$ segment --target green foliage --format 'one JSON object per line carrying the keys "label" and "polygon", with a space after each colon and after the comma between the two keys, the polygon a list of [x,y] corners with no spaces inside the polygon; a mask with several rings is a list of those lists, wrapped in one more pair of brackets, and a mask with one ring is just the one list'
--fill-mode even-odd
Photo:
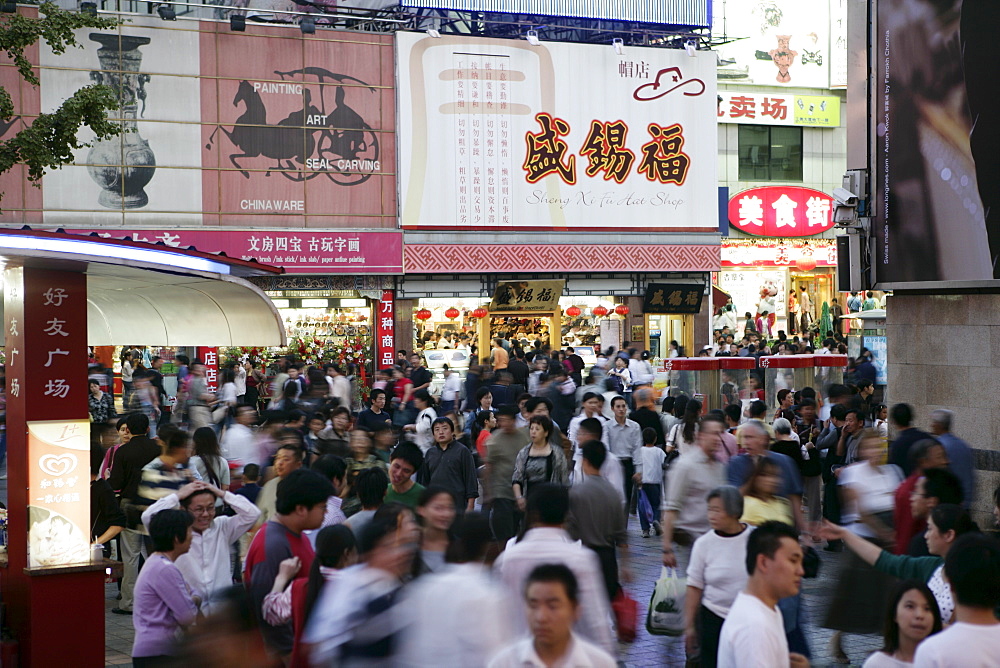
{"label": "green foliage", "polygon": [[[120,123],[107,120],[107,112],[118,109],[120,100],[110,87],[99,85],[91,85],[78,90],[54,112],[38,116],[30,126],[23,127],[16,135],[0,142],[0,173],[4,173],[17,164],[26,164],[29,179],[36,184],[48,169],[54,169],[73,161],[73,150],[87,146],[76,138],[80,127],[87,126],[101,139],[121,134]],[[39,5],[39,18],[34,18],[18,14],[9,14],[0,19],[0,50],[4,51],[26,82],[37,87],[40,81],[24,51],[42,39],[55,54],[62,54],[70,47],[79,47],[74,31],[81,28],[112,29],[118,26],[117,20],[85,13],[64,11],[49,1]],[[15,112],[9,92],[0,87],[0,118],[5,126],[11,124]]]}

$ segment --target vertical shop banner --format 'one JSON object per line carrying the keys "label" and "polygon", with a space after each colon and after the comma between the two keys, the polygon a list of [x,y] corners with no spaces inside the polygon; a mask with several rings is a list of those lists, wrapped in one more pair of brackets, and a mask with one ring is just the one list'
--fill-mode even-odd
{"label": "vertical shop banner", "polygon": [[0,60],[0,78],[13,93],[15,120],[0,126],[4,140],[43,112],[52,112],[77,89],[97,82],[122,91],[120,107],[109,114],[126,129],[121,136],[97,141],[89,130],[82,130],[77,139],[88,144],[75,151],[73,164],[46,174],[40,190],[29,187],[20,168],[0,178],[5,198],[0,222],[103,227],[208,226],[317,228],[396,227],[395,141],[395,105],[392,36],[322,30],[305,38],[295,26],[260,26],[246,33],[217,30],[221,23],[187,21],[167,24],[155,18],[136,16],[112,31],[76,30],[78,48],[57,54],[43,42],[33,57],[41,82],[39,90],[17,86],[18,74],[8,61]]}
{"label": "vertical shop banner", "polygon": [[218,348],[214,347],[196,347],[196,356],[203,361],[205,367],[206,383],[209,392],[215,393],[219,390],[218,383],[219,366],[218,353]]}
{"label": "vertical shop banner", "polygon": [[394,341],[395,307],[393,290],[384,290],[378,303],[375,318],[376,344],[376,369],[381,369],[393,366],[395,362]]}
{"label": "vertical shop banner", "polygon": [[630,229],[714,232],[717,191],[717,154],[715,53],[703,50],[690,57],[684,50],[628,47],[622,56],[606,46],[546,42],[534,47],[525,41],[445,36],[436,40],[422,33],[399,32],[396,37],[399,80],[400,191],[402,227],[429,229]]}
{"label": "vertical shop banner", "polygon": [[[718,81],[730,84],[822,88],[828,88],[830,84],[831,49],[830,36],[830,7],[826,2],[790,0],[751,1],[713,2],[713,36],[727,40],[715,48],[719,58]],[[843,47],[846,52],[846,40]]]}
{"label": "vertical shop banner", "polygon": [[28,542],[28,567],[39,568],[89,561],[90,498],[89,491],[89,420],[87,416],[87,318],[86,275],[82,273],[15,267],[5,270],[5,306],[4,313],[7,390],[7,432],[11,481],[11,507],[20,510],[9,515],[9,531]]}

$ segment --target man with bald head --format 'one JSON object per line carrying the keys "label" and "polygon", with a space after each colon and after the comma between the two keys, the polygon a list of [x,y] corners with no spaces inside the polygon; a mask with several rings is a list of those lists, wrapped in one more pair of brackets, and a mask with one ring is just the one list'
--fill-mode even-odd
{"label": "man with bald head", "polygon": [[651,389],[645,387],[634,391],[633,398],[636,408],[630,413],[629,418],[639,424],[641,429],[650,428],[656,432],[655,446],[664,447],[666,442],[662,424],[658,414],[654,409],[654,395]]}
{"label": "man with bald head", "polygon": [[761,457],[769,457],[778,463],[781,469],[782,482],[776,494],[785,498],[790,502],[797,529],[803,530],[804,524],[801,508],[802,492],[802,482],[797,466],[791,458],[780,453],[771,451],[770,446],[772,440],[768,428],[761,420],[750,420],[740,427],[737,438],[747,452],[730,459],[727,468],[728,484],[742,488],[748,481]]}
{"label": "man with bald head", "polygon": [[938,409],[931,412],[931,432],[944,447],[949,463],[949,469],[961,480],[964,498],[962,506],[968,508],[975,491],[974,470],[974,458],[970,446],[952,433],[954,418],[954,412],[944,409]]}

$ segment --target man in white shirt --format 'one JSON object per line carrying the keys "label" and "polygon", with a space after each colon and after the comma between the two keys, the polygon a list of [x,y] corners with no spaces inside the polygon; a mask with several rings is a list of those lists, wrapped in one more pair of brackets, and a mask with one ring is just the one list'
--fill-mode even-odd
{"label": "man in white shirt", "polygon": [[603,429],[603,441],[612,455],[618,459],[621,465],[623,474],[623,490],[625,501],[625,514],[627,520],[629,512],[629,506],[632,494],[635,474],[641,473],[642,465],[641,452],[642,444],[641,428],[638,423],[626,417],[628,412],[628,405],[624,397],[616,396],[612,401],[612,407],[614,419],[605,423]]}
{"label": "man in white shirt", "polygon": [[584,420],[590,418],[598,418],[603,424],[606,420],[601,413],[601,408],[602,398],[600,394],[589,392],[583,396],[581,405],[582,409],[580,414],[572,418],[567,429],[567,436],[572,444],[574,455],[573,459],[578,463],[579,459],[576,454],[580,444],[577,433],[580,423]]}
{"label": "man in white shirt", "polygon": [[441,415],[445,415],[455,409],[459,398],[462,386],[462,381],[459,375],[450,369],[449,365],[445,364],[443,367],[443,373],[445,381],[441,390]]}
{"label": "man in white shirt", "polygon": [[[195,481],[160,499],[146,509],[140,518],[147,529],[153,516],[164,510],[186,509],[193,517],[191,549],[174,562],[192,591],[202,599],[201,611],[209,615],[217,603],[212,595],[232,587],[233,570],[230,555],[230,546],[253,526],[260,515],[260,510],[245,497],[221,490],[205,482]],[[216,498],[222,498],[236,512],[235,516],[216,516]]]}
{"label": "man in white shirt", "polygon": [[256,423],[258,415],[255,409],[250,406],[237,406],[235,420],[225,431],[221,440],[221,451],[227,461],[236,465],[232,472],[238,475],[242,473],[243,467],[250,463],[261,464],[260,450],[256,439],[256,435],[251,426]]}
{"label": "man in white shirt", "polygon": [[806,667],[810,664],[804,656],[789,652],[781,611],[777,605],[779,599],[797,595],[804,572],[802,565],[803,552],[799,545],[797,530],[782,522],[769,521],[760,525],[748,538],[746,563],[749,579],[746,589],[738,594],[723,625],[719,643],[718,668],[773,668],[779,666]]}
{"label": "man in white shirt", "polygon": [[550,666],[605,668],[614,668],[616,664],[612,656],[573,633],[572,626],[580,615],[580,604],[578,598],[578,582],[572,571],[564,565],[553,563],[536,566],[528,576],[524,596],[532,635],[502,651],[488,664],[489,668],[546,668]]}
{"label": "man in white shirt", "polygon": [[351,387],[350,382],[337,364],[327,364],[325,368],[326,374],[326,380],[329,388],[328,397],[329,398],[338,400],[338,405],[351,410],[352,406],[351,395]]}
{"label": "man in white shirt", "polygon": [[664,501],[662,506],[663,552],[663,565],[672,568],[679,568],[683,573],[687,566],[692,545],[699,537],[709,531],[707,496],[714,489],[724,483],[724,467],[714,456],[722,441],[725,425],[722,419],[712,413],[701,419],[696,438],[696,445],[678,458],[669,471]]}
{"label": "man in white shirt", "polygon": [[[501,579],[514,595],[521,596],[532,570],[541,565],[557,563],[568,566],[579,584],[579,597],[581,613],[575,624],[576,631],[583,637],[613,655],[616,649],[609,622],[610,606],[600,563],[595,553],[573,539],[564,528],[569,506],[568,489],[548,482],[532,486],[527,500],[526,519],[531,527],[520,541],[511,540],[493,565]],[[521,615],[515,615],[515,629],[522,633],[528,629],[528,619]]]}
{"label": "man in white shirt", "polygon": [[955,622],[945,630],[927,638],[918,645],[913,664],[918,668],[942,668],[952,666],[966,668],[985,668],[996,665],[1000,654],[1000,627],[994,615],[994,609],[1000,601],[1000,545],[995,538],[978,534],[964,534],[952,545],[945,558],[944,574],[950,586],[955,606]]}

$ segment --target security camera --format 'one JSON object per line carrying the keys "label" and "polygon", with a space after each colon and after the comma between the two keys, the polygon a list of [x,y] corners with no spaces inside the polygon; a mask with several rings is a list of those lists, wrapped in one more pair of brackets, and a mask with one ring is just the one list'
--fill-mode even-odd
{"label": "security camera", "polygon": [[844,188],[835,188],[833,191],[833,197],[839,206],[857,208],[859,200],[857,195]]}

